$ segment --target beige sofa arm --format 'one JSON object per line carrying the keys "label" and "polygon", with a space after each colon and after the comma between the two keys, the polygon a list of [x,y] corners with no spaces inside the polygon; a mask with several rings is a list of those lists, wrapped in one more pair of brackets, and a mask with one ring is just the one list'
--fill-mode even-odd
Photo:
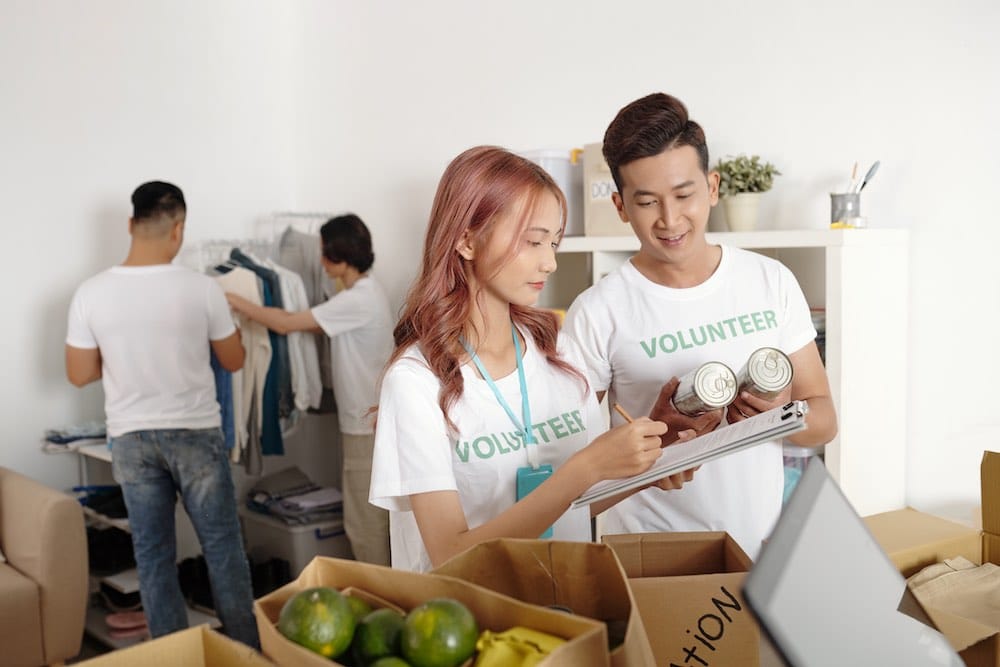
{"label": "beige sofa arm", "polygon": [[0,468],[0,542],[9,564],[39,585],[41,601],[41,622],[46,663],[61,661],[77,655],[80,650],[88,601],[88,564],[86,532],[82,508],[74,498],[8,469]]}

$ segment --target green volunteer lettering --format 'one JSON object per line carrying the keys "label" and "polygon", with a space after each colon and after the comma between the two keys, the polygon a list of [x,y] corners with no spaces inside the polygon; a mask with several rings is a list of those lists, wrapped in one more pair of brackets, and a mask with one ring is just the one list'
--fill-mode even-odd
{"label": "green volunteer lettering", "polygon": [[742,335],[747,335],[777,327],[777,319],[773,309],[741,314],[714,322],[708,322],[691,327],[684,331],[678,330],[639,340],[639,344],[644,354],[651,359],[659,352],[670,354],[679,350],[687,350],[727,340]]}
{"label": "green volunteer lettering", "polygon": [[553,433],[556,438],[562,438],[567,436],[568,432],[563,429],[563,425],[559,417],[555,417],[550,419],[546,422],[552,430]]}
{"label": "green volunteer lettering", "polygon": [[496,446],[497,451],[501,454],[510,453],[511,450],[504,448],[496,434],[492,434],[491,437],[494,442]]}
{"label": "green volunteer lettering", "polygon": [[567,428],[570,434],[575,434],[580,432],[580,429],[576,428],[573,423],[570,419],[570,415],[566,413],[562,413],[561,417]]}
{"label": "green volunteer lettering", "polygon": [[584,424],[580,415],[580,410],[574,410],[571,414],[579,427],[580,431],[586,431],[586,428]]}
{"label": "green volunteer lettering", "polygon": [[463,463],[467,463],[469,459],[469,442],[467,441],[464,442],[456,441],[455,446],[455,450],[458,455],[460,459]]}
{"label": "green volunteer lettering", "polygon": [[709,336],[712,342],[723,341],[727,339],[725,332],[724,324],[721,321],[716,323],[707,324]]}
{"label": "green volunteer lettering", "polygon": [[521,436],[519,432],[502,432],[501,434],[506,442],[507,445],[511,451],[518,451],[521,447]]}
{"label": "green volunteer lettering", "polygon": [[[472,441],[472,448],[480,459],[490,458],[495,454],[493,440],[488,436],[479,436]],[[480,448],[480,443],[486,443],[488,446],[488,450],[484,453]]]}
{"label": "green volunteer lettering", "polygon": [[[545,431],[546,422],[542,422],[538,423],[532,425],[532,430],[537,432],[543,442],[547,443],[551,441]],[[536,441],[538,440],[538,436],[536,436]]]}

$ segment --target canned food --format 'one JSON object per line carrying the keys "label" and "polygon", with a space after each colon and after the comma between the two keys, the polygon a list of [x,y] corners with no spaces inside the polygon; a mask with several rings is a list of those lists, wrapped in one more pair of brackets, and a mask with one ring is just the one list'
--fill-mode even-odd
{"label": "canned food", "polygon": [[674,407],[680,412],[689,416],[696,416],[702,413],[727,406],[734,400],[737,394],[737,386],[736,377],[732,370],[724,363],[711,361],[703,364],[679,379],[679,383],[673,397]]}
{"label": "canned food", "polygon": [[755,350],[737,375],[738,391],[745,391],[765,400],[773,400],[791,383],[793,375],[793,367],[789,358],[781,351],[775,348],[766,347]]}

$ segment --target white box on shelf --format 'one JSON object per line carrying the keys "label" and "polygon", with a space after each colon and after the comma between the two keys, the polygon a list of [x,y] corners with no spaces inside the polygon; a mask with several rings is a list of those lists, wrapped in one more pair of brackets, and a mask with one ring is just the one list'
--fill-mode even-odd
{"label": "white box on shelf", "polygon": [[519,155],[539,165],[549,173],[563,192],[567,201],[567,221],[564,236],[580,236],[584,235],[583,190],[583,168],[578,158],[579,149],[538,149],[519,152]]}
{"label": "white box on shelf", "polygon": [[253,560],[267,560],[271,558],[279,558],[288,561],[293,578],[297,576],[316,555],[352,559],[352,554],[341,517],[310,524],[288,524],[280,518],[269,516],[241,506],[239,512],[248,554]]}

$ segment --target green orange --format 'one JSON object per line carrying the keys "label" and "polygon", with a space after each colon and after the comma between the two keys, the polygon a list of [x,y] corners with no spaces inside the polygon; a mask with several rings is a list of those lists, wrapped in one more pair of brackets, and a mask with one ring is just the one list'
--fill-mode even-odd
{"label": "green orange", "polygon": [[361,598],[353,595],[346,595],[347,599],[352,609],[356,622],[360,622],[364,617],[372,611],[372,607],[368,602]]}
{"label": "green orange", "polygon": [[477,622],[468,608],[459,601],[449,598],[435,598],[416,607],[407,614],[401,636],[401,654],[414,667],[454,667],[462,663],[474,653],[479,632]]}
{"label": "green orange", "polygon": [[350,645],[355,630],[356,622],[351,606],[346,597],[336,590],[328,587],[317,587],[300,591],[287,600],[280,613],[277,626],[282,635],[288,639],[328,658],[335,658],[345,651]]}
{"label": "green orange", "polygon": [[357,626],[352,644],[352,654],[361,665],[367,665],[381,658],[391,656],[398,656],[400,652],[400,639],[405,620],[402,614],[392,609],[385,608],[375,610],[365,616]]}
{"label": "green orange", "polygon": [[368,666],[371,667],[413,667],[403,659],[396,656],[387,656],[379,659]]}

